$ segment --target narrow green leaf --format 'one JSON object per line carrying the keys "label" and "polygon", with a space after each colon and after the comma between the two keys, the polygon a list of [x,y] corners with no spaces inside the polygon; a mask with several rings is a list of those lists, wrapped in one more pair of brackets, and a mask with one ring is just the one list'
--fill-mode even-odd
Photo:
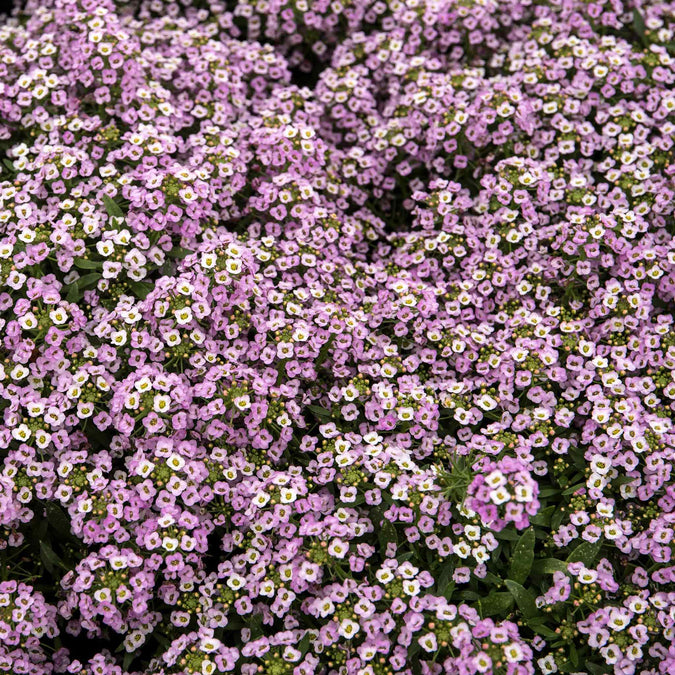
{"label": "narrow green leaf", "polygon": [[587,567],[591,567],[599,553],[602,546],[602,539],[597,540],[595,543],[584,541],[576,547],[568,557],[567,560],[568,563],[575,562],[582,562]]}
{"label": "narrow green leaf", "polygon": [[378,536],[381,548],[385,550],[389,543],[397,543],[398,539],[395,527],[389,520],[383,519]]}
{"label": "narrow green leaf", "polygon": [[69,302],[77,302],[80,298],[80,293],[77,282],[67,285],[68,291],[66,295],[66,300]]}
{"label": "narrow green leaf", "polygon": [[493,592],[486,597],[478,601],[478,610],[482,618],[498,615],[503,616],[513,606],[514,598],[510,592]]}
{"label": "narrow green leaf", "polygon": [[518,541],[519,537],[518,533],[510,529],[506,528],[498,532],[495,533],[495,537],[499,540],[506,541]]}
{"label": "narrow green leaf", "polygon": [[535,525],[546,527],[550,526],[552,516],[555,511],[556,506],[549,506],[544,509],[540,510],[536,515],[530,518],[530,524]]}
{"label": "narrow green leaf", "polygon": [[451,582],[451,578],[453,569],[450,565],[444,565],[440,574],[436,581],[437,594],[442,595],[448,586]]}
{"label": "narrow green leaf", "polygon": [[193,251],[189,250],[189,249],[177,246],[170,250],[167,254],[170,258],[182,259],[190,255]]}
{"label": "narrow green leaf", "polygon": [[498,587],[502,584],[503,580],[502,578],[491,572],[487,572],[483,578],[483,582],[492,586]]}
{"label": "narrow green leaf", "polygon": [[97,283],[101,276],[100,272],[94,272],[81,276],[76,282],[79,289],[84,289],[93,285]]}
{"label": "narrow green leaf", "polygon": [[521,612],[526,619],[536,616],[538,612],[535,601],[535,597],[533,593],[515,581],[507,579],[504,583],[513,597]]}
{"label": "narrow green leaf", "polygon": [[55,554],[50,545],[43,541],[40,541],[40,556],[47,569],[50,573],[54,573],[55,569],[59,567],[65,570],[65,566],[57,555]]}
{"label": "narrow green leaf", "polygon": [[585,483],[578,483],[564,490],[562,493],[563,496],[567,496],[573,494],[585,486]]}
{"label": "narrow green leaf", "polygon": [[96,284],[101,277],[101,272],[93,272],[82,276],[74,282],[67,286],[68,290],[66,297],[67,301],[72,302],[78,302],[83,296],[84,290]]}
{"label": "narrow green leaf", "polygon": [[408,650],[407,656],[410,663],[413,675],[421,675],[422,672],[420,659],[417,655],[421,648],[418,642],[415,640],[411,645]]}
{"label": "narrow green leaf", "polygon": [[320,406],[312,405],[308,405],[307,407],[312,413],[321,418],[331,418],[332,416],[330,411]]}
{"label": "narrow green leaf", "polygon": [[456,587],[456,582],[452,581],[441,591],[441,595],[448,600],[450,600],[453,594]]}
{"label": "narrow green leaf", "polygon": [[306,633],[300,641],[297,647],[300,652],[304,655],[308,652],[310,645],[311,640],[309,633]]}
{"label": "narrow green leaf", "polygon": [[559,488],[551,487],[550,488],[546,488],[540,491],[538,497],[540,500],[545,498],[559,494],[560,490]]}
{"label": "narrow green leaf", "polygon": [[542,574],[552,574],[557,571],[567,572],[568,563],[559,559],[551,558],[537,560],[533,564],[533,571]]}
{"label": "narrow green leaf", "polygon": [[539,635],[550,640],[553,640],[559,637],[559,636],[555,631],[548,627],[540,620],[531,619],[526,621],[528,626],[533,632]]}
{"label": "narrow green leaf", "polygon": [[[262,624],[262,616],[259,614],[255,614],[249,622],[249,627],[251,631],[251,638],[256,639],[262,636],[264,632]],[[309,643],[309,636],[306,635],[304,639],[306,639]]]}
{"label": "narrow green leaf", "polygon": [[44,540],[47,536],[48,526],[48,521],[45,519],[33,519],[32,532],[35,541],[40,541]]}
{"label": "narrow green leaf", "polygon": [[554,531],[558,530],[563,520],[567,514],[566,510],[564,508],[560,508],[555,510],[551,518],[551,529]]}
{"label": "narrow green leaf", "polygon": [[508,574],[509,578],[521,584],[526,580],[531,570],[534,558],[535,535],[534,528],[530,527],[523,533],[513,549],[511,562]]}
{"label": "narrow green leaf", "polygon": [[153,287],[152,283],[143,282],[139,282],[129,281],[128,283],[129,287],[134,295],[138,298],[142,300],[146,298],[148,294],[152,291]]}
{"label": "narrow green leaf", "polygon": [[459,600],[470,602],[477,602],[480,598],[479,594],[473,591],[469,590],[464,590],[456,594]]}
{"label": "narrow green leaf", "polygon": [[107,194],[103,194],[102,198],[106,211],[110,217],[124,218],[124,214],[122,210],[118,204],[111,198]]}
{"label": "narrow green leaf", "polygon": [[17,172],[16,171],[13,161],[7,158],[3,158],[3,163],[8,170],[13,173]]}
{"label": "narrow green leaf", "polygon": [[71,524],[70,519],[63,509],[54,502],[48,502],[46,506],[46,513],[48,522],[50,527],[61,540],[72,537]]}
{"label": "narrow green leaf", "polygon": [[318,367],[323,364],[326,359],[327,359],[329,350],[335,338],[335,334],[333,332],[326,342],[321,348],[318,355],[315,361],[315,366]]}
{"label": "narrow green leaf", "polygon": [[124,657],[123,662],[123,670],[127,671],[135,658],[136,655],[135,652],[127,652]]}
{"label": "narrow green leaf", "polygon": [[648,45],[648,41],[646,37],[646,25],[643,17],[637,9],[633,11],[633,29],[636,34],[639,38],[642,43],[646,46]]}
{"label": "narrow green leaf", "polygon": [[81,269],[102,269],[102,261],[95,261],[87,259],[81,258],[77,258],[73,261],[75,266]]}

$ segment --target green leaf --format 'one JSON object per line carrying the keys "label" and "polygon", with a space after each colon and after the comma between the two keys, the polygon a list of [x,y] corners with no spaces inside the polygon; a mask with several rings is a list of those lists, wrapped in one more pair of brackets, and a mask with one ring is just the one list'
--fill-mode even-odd
{"label": "green leaf", "polygon": [[455,581],[451,581],[445,588],[445,589],[441,591],[441,595],[448,600],[451,598],[454,592],[456,585]]}
{"label": "green leaf", "polygon": [[332,418],[332,413],[328,410],[320,406],[312,405],[308,405],[307,407],[312,413],[321,418]]}
{"label": "green leaf", "polygon": [[499,540],[506,541],[516,541],[519,539],[519,535],[514,531],[507,528],[495,533],[495,537]]}
{"label": "green leaf", "polygon": [[556,506],[549,506],[544,509],[540,510],[536,515],[530,518],[530,523],[533,525],[548,527],[550,524],[552,516],[555,511]]}
{"label": "green leaf", "polygon": [[152,291],[153,287],[152,283],[144,282],[139,282],[129,281],[128,283],[129,287],[134,295],[138,298],[142,300],[146,298],[148,294]]}
{"label": "green leaf", "polygon": [[470,602],[475,602],[481,599],[480,598],[479,594],[474,591],[468,590],[465,590],[458,592],[457,596],[459,600]]}
{"label": "green leaf", "polygon": [[554,531],[558,530],[563,520],[567,514],[567,511],[563,508],[558,508],[554,513],[551,518],[551,529]]}
{"label": "green leaf", "polygon": [[3,158],[3,163],[5,166],[10,172],[15,173],[16,171],[13,161],[7,158]]}
{"label": "green leaf", "polygon": [[541,620],[531,619],[526,621],[527,624],[530,629],[537,634],[550,640],[554,640],[560,636],[556,633],[550,628],[545,625]]}
{"label": "green leaf", "polygon": [[81,258],[77,258],[73,261],[75,266],[81,269],[102,269],[102,261],[95,261],[87,259]]}
{"label": "green leaf", "polygon": [[607,665],[603,664],[599,664],[586,661],[584,664],[587,669],[591,675],[608,675],[613,670]]}
{"label": "green leaf", "polygon": [[106,211],[110,217],[124,218],[124,214],[122,210],[118,204],[111,198],[107,194],[103,194],[102,198]]}
{"label": "green leaf", "polygon": [[381,549],[385,549],[389,543],[398,543],[397,533],[394,525],[390,521],[383,519],[378,536]]}
{"label": "green leaf", "polygon": [[189,249],[177,246],[170,250],[167,254],[170,258],[182,259],[194,252]]}
{"label": "green leaf", "polygon": [[70,518],[68,516],[60,506],[53,502],[48,502],[46,506],[46,514],[49,525],[61,540],[72,537],[71,524]]}
{"label": "green leaf", "polygon": [[528,619],[537,615],[538,614],[538,610],[536,606],[534,594],[520,584],[508,578],[504,583],[514,599],[524,617]]}
{"label": "green leaf", "polygon": [[491,572],[487,572],[483,578],[483,583],[496,587],[499,587],[503,582],[502,578]]}
{"label": "green leaf", "polygon": [[575,645],[571,642],[569,646],[570,661],[575,669],[579,667],[579,657],[578,652]]}
{"label": "green leaf", "polygon": [[591,567],[599,553],[603,543],[601,538],[595,542],[590,542],[584,541],[574,549],[567,559],[567,563],[576,562],[582,562],[587,567]]}
{"label": "green leaf", "polygon": [[81,276],[76,282],[79,289],[84,289],[92,285],[97,283],[101,276],[100,272],[94,272]]}
{"label": "green leaf", "polygon": [[437,592],[439,595],[443,595],[445,591],[451,583],[451,579],[453,568],[449,565],[443,565],[442,570],[439,577],[437,578],[436,583]]}
{"label": "green leaf", "polygon": [[335,338],[335,334],[332,332],[330,336],[326,342],[321,348],[315,360],[315,367],[318,367],[323,364],[326,359],[327,359],[329,350]]}
{"label": "green leaf", "polygon": [[571,495],[573,494],[585,486],[586,484],[582,482],[583,483],[578,483],[566,489],[562,492],[562,495],[565,496]]}
{"label": "green leaf", "polygon": [[54,552],[49,544],[44,541],[40,541],[40,556],[47,570],[53,574],[57,567],[64,569],[67,569],[59,557]]}
{"label": "green leaf", "polygon": [[559,559],[551,558],[536,560],[533,565],[533,571],[542,574],[552,574],[557,571],[567,572],[568,563]]}
{"label": "green leaf", "polygon": [[420,659],[417,655],[421,648],[421,647],[417,641],[414,641],[409,648],[407,652],[407,658],[411,665],[411,668],[413,675],[421,675],[422,672],[421,667],[421,663]]}
{"label": "green leaf", "polygon": [[635,476],[627,476],[619,476],[612,481],[612,485],[615,487],[621,487],[622,485],[626,485],[634,482],[638,478]]}
{"label": "green leaf", "polygon": [[77,282],[68,285],[68,291],[66,295],[66,300],[69,302],[76,302],[80,299],[80,295]]}
{"label": "green leaf", "polygon": [[297,649],[301,652],[303,656],[308,652],[310,645],[311,639],[309,633],[306,633],[303,637],[298,644]]}
{"label": "green leaf", "polygon": [[[264,632],[262,624],[262,616],[259,614],[257,614],[252,616],[249,622],[249,627],[251,631],[251,638],[256,639],[262,636]],[[309,636],[305,635],[305,637],[309,643]]]}
{"label": "green leaf", "polygon": [[550,487],[544,489],[539,492],[538,498],[541,499],[556,495],[560,492],[559,488]]}
{"label": "green leaf", "polygon": [[136,656],[135,652],[127,652],[124,657],[123,662],[123,670],[127,671],[132,663]]}
{"label": "green leaf", "polygon": [[482,618],[498,615],[505,615],[513,605],[514,601],[513,595],[509,592],[493,592],[486,597],[478,601],[478,610]]}
{"label": "green leaf", "polygon": [[521,584],[526,580],[531,570],[534,558],[535,535],[534,528],[530,527],[523,533],[513,549],[511,562],[508,574],[509,578]]}
{"label": "green leaf", "polygon": [[68,290],[66,297],[67,301],[72,302],[76,302],[82,298],[84,290],[97,283],[101,276],[101,272],[94,272],[82,276],[74,282],[67,286]]}
{"label": "green leaf", "polygon": [[633,11],[633,29],[636,34],[639,38],[643,45],[648,46],[649,43],[646,37],[646,25],[643,17],[637,9]]}

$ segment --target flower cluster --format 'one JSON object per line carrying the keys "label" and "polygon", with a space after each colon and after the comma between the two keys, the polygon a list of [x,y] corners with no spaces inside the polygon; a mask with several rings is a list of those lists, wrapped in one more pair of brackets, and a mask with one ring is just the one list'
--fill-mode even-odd
{"label": "flower cluster", "polygon": [[583,672],[592,675],[666,675],[675,671],[675,107],[675,2],[628,0],[28,0],[0,25],[0,672],[85,675],[524,675]]}

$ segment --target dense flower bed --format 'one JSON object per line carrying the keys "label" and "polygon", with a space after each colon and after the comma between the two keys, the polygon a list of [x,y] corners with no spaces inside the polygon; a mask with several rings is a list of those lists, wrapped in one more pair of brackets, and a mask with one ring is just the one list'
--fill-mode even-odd
{"label": "dense flower bed", "polygon": [[38,675],[213,674],[274,675],[671,674],[675,672],[675,328],[675,157],[675,2],[598,0],[31,0],[0,27],[0,672]]}

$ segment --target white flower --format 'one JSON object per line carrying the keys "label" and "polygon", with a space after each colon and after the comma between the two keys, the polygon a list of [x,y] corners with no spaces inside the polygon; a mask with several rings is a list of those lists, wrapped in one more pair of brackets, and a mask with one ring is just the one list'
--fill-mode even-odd
{"label": "white flower", "polygon": [[523,658],[523,652],[519,644],[514,642],[507,645],[503,648],[505,659],[510,663],[515,663],[521,661]]}
{"label": "white flower", "polygon": [[550,654],[545,657],[538,659],[537,662],[542,673],[542,675],[550,675],[558,671],[558,667],[552,654]]}
{"label": "white flower", "polygon": [[12,430],[12,435],[15,440],[25,442],[31,437],[32,433],[29,427],[24,423],[22,423],[17,427]]}
{"label": "white flower", "polygon": [[177,549],[179,545],[178,539],[166,536],[162,540],[162,547],[167,551],[173,551]]}
{"label": "white flower", "polygon": [[207,269],[211,269],[216,266],[217,259],[216,255],[212,253],[202,253],[201,260],[201,266]]}
{"label": "white flower", "polygon": [[185,307],[174,311],[174,314],[176,318],[176,322],[180,325],[184,325],[190,322],[193,317],[191,309],[189,307]]}
{"label": "white flower", "polygon": [[350,619],[343,619],[339,627],[338,631],[341,636],[346,639],[350,639],[356,635],[359,631],[360,627],[358,623]]}
{"label": "white flower", "polygon": [[36,328],[38,324],[38,322],[35,316],[32,312],[28,312],[19,318],[18,321],[19,325],[25,330],[30,330]]}
{"label": "white flower", "polygon": [[381,584],[387,584],[394,579],[394,575],[392,571],[387,568],[381,568],[376,573],[376,577]]}
{"label": "white flower", "polygon": [[246,585],[246,578],[236,573],[228,578],[226,582],[229,588],[236,591],[242,588]]}
{"label": "white flower", "polygon": [[260,490],[256,495],[252,501],[258,508],[264,508],[271,498],[269,494]]}
{"label": "white flower", "polygon": [[428,653],[432,653],[437,651],[438,647],[437,638],[434,633],[428,633],[418,638],[418,642],[421,647]]}
{"label": "white flower", "polygon": [[501,487],[506,484],[506,479],[503,473],[498,470],[493,470],[485,479],[486,484],[493,488],[497,488]]}
{"label": "white flower", "polygon": [[349,545],[337,538],[334,538],[329,545],[327,549],[328,552],[332,557],[340,559],[344,558],[349,550]]}
{"label": "white flower", "polygon": [[168,412],[169,408],[170,408],[171,400],[169,396],[164,394],[156,394],[153,399],[153,410],[158,413],[163,413]]}
{"label": "white flower", "polygon": [[175,471],[180,471],[185,465],[185,459],[181,456],[177,454],[173,453],[167,458],[166,463],[168,467]]}
{"label": "white flower", "polygon": [[473,525],[466,525],[464,528],[464,533],[467,538],[471,541],[476,541],[480,539],[481,531],[480,527]]}
{"label": "white flower", "polygon": [[511,497],[510,493],[502,487],[495,490],[490,491],[490,498],[494,504],[499,505],[509,501]]}

